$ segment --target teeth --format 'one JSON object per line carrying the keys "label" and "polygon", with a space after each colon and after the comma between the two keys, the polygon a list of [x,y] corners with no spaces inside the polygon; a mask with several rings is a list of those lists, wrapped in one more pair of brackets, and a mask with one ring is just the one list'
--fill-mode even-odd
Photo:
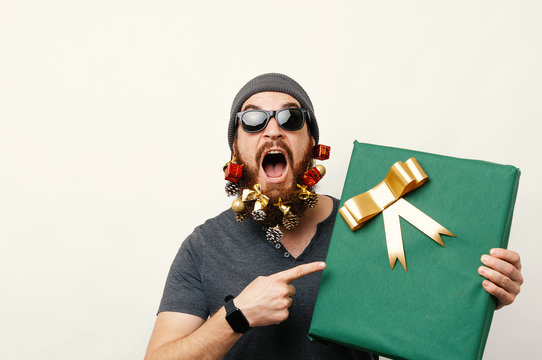
{"label": "teeth", "polygon": [[277,150],[273,150],[269,152],[267,153],[269,154],[281,154],[281,152]]}

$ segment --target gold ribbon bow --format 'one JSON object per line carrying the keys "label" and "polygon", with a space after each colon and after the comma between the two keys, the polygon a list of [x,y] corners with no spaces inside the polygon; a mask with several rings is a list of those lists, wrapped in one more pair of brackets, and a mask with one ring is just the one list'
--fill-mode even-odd
{"label": "gold ribbon bow", "polygon": [[407,267],[405,258],[399,216],[406,220],[443,247],[445,246],[440,235],[442,234],[455,237],[455,235],[401,197],[422,185],[428,180],[428,176],[415,158],[410,158],[405,163],[397,162],[391,167],[385,179],[373,188],[346,201],[339,212],[348,225],[353,231],[364,225],[367,221],[381,212],[383,213],[386,241],[391,270],[393,270],[397,259],[407,271]]}
{"label": "gold ribbon bow", "polygon": [[311,195],[313,195],[315,194],[308,190],[306,185],[301,185],[297,184],[297,186],[300,190],[298,195],[299,199],[303,200],[307,200]]}
{"label": "gold ribbon bow", "polygon": [[244,189],[242,193],[241,200],[245,202],[246,201],[255,201],[254,210],[264,209],[267,205],[269,201],[269,198],[261,192],[261,188],[260,184],[255,184],[252,189]]}

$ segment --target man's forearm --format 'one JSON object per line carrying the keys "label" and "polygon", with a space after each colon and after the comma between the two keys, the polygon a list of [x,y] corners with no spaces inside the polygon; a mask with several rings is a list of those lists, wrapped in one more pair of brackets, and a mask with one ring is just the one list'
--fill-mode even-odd
{"label": "man's forearm", "polygon": [[[187,324],[186,319],[198,317],[182,313],[186,322],[178,319],[165,322],[171,325],[163,327],[161,319],[157,320],[149,345],[146,360],[214,359],[222,359],[242,335],[233,331],[225,318],[226,312],[224,306],[198,328],[203,320],[199,317],[197,323]],[[292,297],[296,293],[295,287],[290,282],[324,269],[326,263],[318,261],[301,265],[267,276],[260,276],[253,280],[235,299],[235,304],[243,313],[251,327],[267,326],[273,324],[278,324],[286,320],[289,315],[289,308],[292,304]],[[172,339],[164,343],[158,339]],[[188,335],[183,336],[183,329],[185,329]],[[171,326],[173,322],[177,327]]]}
{"label": "man's forearm", "polygon": [[173,360],[196,359],[222,359],[235,343],[241,336],[241,334],[235,333],[225,319],[225,311],[222,307],[200,327],[189,335],[167,342],[148,352],[145,360]]}

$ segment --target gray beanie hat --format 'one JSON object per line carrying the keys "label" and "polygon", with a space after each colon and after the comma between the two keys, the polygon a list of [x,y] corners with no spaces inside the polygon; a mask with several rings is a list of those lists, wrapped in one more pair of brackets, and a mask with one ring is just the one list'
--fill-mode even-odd
{"label": "gray beanie hat", "polygon": [[238,93],[233,101],[231,109],[229,125],[228,126],[228,139],[230,148],[233,152],[233,144],[235,133],[237,129],[236,124],[236,115],[241,109],[244,102],[253,95],[260,92],[271,91],[284,93],[289,95],[296,99],[300,104],[302,108],[308,110],[310,116],[310,120],[308,124],[311,134],[318,145],[319,137],[319,131],[311,100],[305,91],[296,81],[285,75],[278,73],[267,73],[258,76],[249,81]]}

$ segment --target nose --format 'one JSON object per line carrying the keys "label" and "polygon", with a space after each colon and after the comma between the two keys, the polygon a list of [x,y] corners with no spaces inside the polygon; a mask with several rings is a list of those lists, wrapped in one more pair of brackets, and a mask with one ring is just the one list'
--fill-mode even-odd
{"label": "nose", "polygon": [[266,127],[263,131],[264,131],[264,135],[263,133],[264,138],[271,140],[277,140],[282,138],[283,136],[282,128],[279,126],[274,116],[270,118]]}

